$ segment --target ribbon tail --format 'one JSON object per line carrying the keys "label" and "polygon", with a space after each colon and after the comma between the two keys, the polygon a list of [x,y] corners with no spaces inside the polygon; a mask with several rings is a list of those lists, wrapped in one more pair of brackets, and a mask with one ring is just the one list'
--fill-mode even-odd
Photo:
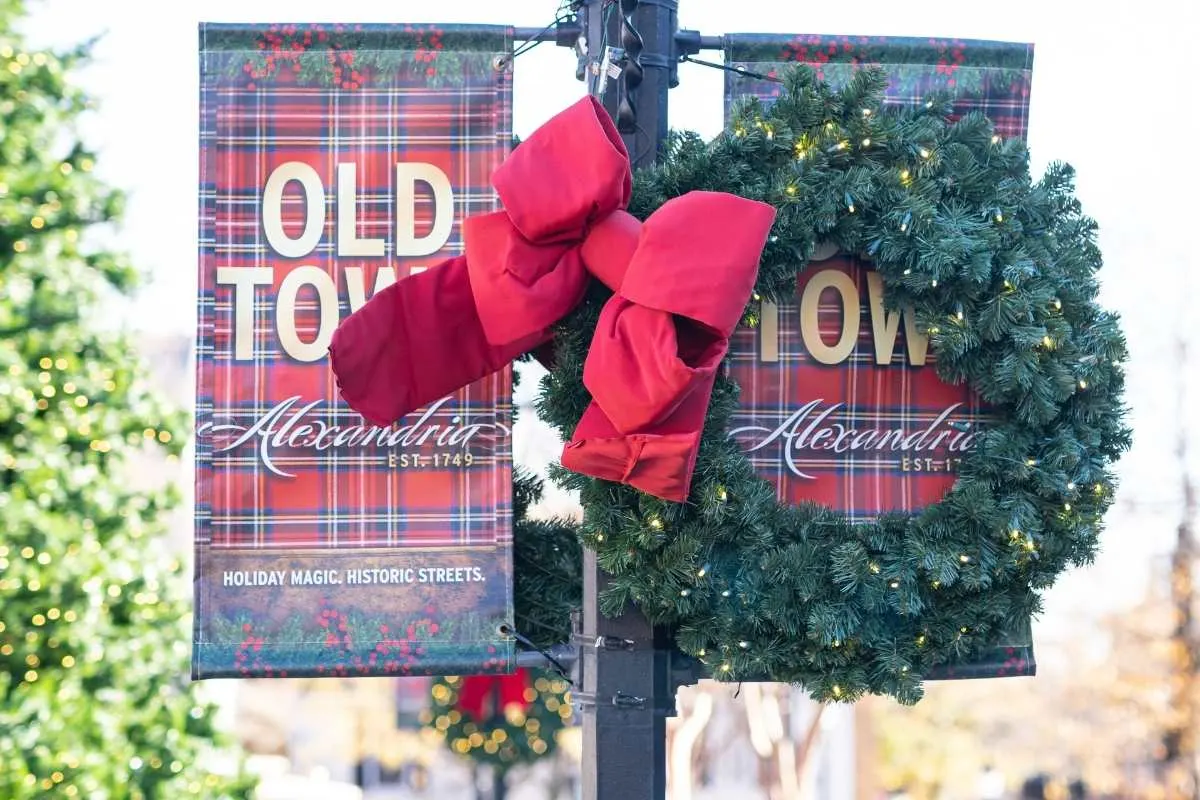
{"label": "ribbon tail", "polygon": [[597,402],[593,402],[584,413],[571,440],[564,449],[561,461],[563,466],[578,473],[628,485],[650,495],[672,502],[687,502],[708,405],[716,376],[714,371],[703,377],[672,413],[660,421],[632,433],[623,433],[616,428]]}
{"label": "ribbon tail", "polygon": [[617,430],[628,433],[641,430],[672,415],[690,393],[710,380],[727,351],[728,339],[700,324],[664,311],[635,304],[618,294],[609,299],[602,311],[585,363],[583,381],[593,398]]}
{"label": "ribbon tail", "polygon": [[485,335],[476,310],[466,258],[458,257],[406,278],[382,290],[338,326],[330,346],[331,366],[341,394],[349,406],[375,425],[388,426],[405,415],[505,367],[514,358],[548,339],[549,331],[540,331],[503,345],[492,345]]}

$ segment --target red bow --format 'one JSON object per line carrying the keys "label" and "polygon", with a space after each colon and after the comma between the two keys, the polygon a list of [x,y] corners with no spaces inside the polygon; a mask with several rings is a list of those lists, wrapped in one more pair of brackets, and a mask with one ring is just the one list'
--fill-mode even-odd
{"label": "red bow", "polygon": [[616,292],[604,307],[585,363],[584,382],[593,398],[561,460],[572,471],[626,484],[667,500],[686,501],[712,385],[732,333],[749,299],[761,251],[776,213],[771,206],[728,194],[696,191],[668,201],[643,224],[625,211],[633,184],[627,152],[612,122],[597,101],[588,96],[550,120],[519,147],[492,177],[504,210],[464,221],[465,254],[388,287],[343,322],[332,339],[331,360],[344,399],[370,421],[383,426],[504,366],[515,357],[549,341],[552,326],[578,304],[592,276]]}
{"label": "red bow", "polygon": [[525,691],[531,686],[528,670],[518,669],[510,675],[496,676],[477,675],[462,678],[456,706],[459,711],[470,716],[475,722],[483,722],[495,715],[503,714],[509,706],[514,705],[526,712],[531,704],[525,697]]}

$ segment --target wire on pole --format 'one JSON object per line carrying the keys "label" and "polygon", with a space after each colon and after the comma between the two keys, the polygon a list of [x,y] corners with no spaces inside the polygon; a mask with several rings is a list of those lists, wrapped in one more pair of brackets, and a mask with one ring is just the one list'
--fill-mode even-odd
{"label": "wire on pole", "polygon": [[582,30],[575,13],[579,3],[563,1],[555,13],[555,18],[542,29],[528,28],[513,28],[513,39],[522,43],[510,54],[499,59],[498,67],[506,67],[518,57],[528,52],[546,41],[554,41],[560,46],[574,46],[582,34]]}
{"label": "wire on pole", "polygon": [[622,133],[633,133],[638,130],[637,113],[638,88],[643,82],[644,72],[641,62],[641,57],[644,47],[644,40],[634,24],[633,17],[641,0],[620,0],[621,18],[621,44],[624,56],[622,67],[622,90],[619,95],[616,117],[618,130]]}
{"label": "wire on pole", "polygon": [[749,70],[739,66],[732,66],[695,58],[688,54],[684,54],[680,56],[680,61],[686,63],[691,63],[724,71],[736,74],[753,79],[768,81],[776,83],[783,83],[783,80],[777,76],[769,75]]}

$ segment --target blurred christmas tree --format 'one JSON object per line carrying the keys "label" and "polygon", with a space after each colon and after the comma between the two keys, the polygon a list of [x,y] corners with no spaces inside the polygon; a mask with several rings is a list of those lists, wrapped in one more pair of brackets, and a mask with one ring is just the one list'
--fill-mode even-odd
{"label": "blurred christmas tree", "polygon": [[221,753],[211,707],[198,701],[187,684],[189,639],[179,569],[162,544],[163,516],[174,500],[170,492],[133,487],[128,461],[151,449],[171,456],[180,448],[183,418],[163,408],[146,388],[130,337],[115,331],[121,303],[127,303],[136,275],[120,256],[99,250],[91,240],[120,215],[121,198],[92,175],[93,157],[76,138],[76,124],[89,100],[71,84],[71,72],[87,58],[86,48],[63,54],[29,51],[17,27],[26,10],[24,0],[0,0],[0,797],[11,800],[30,798],[231,798],[248,796],[246,782],[213,774],[212,764]]}

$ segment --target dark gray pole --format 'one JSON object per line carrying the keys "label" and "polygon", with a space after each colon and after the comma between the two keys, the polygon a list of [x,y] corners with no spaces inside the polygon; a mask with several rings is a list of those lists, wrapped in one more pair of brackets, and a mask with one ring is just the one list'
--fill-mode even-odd
{"label": "dark gray pole", "polygon": [[[599,613],[598,596],[606,581],[593,552],[585,550],[582,631],[576,638],[580,648],[578,703],[582,711],[583,747],[581,775],[583,800],[663,800],[666,790],[666,717],[675,714],[674,687],[670,679],[671,639],[668,633],[651,625],[634,607],[626,608],[619,618],[605,618]],[[621,131],[635,168],[653,164],[667,135],[667,97],[675,66],[674,40],[677,16],[677,0],[590,0],[582,6],[589,64],[605,69],[607,48],[618,47],[626,53],[620,78],[608,78],[602,100]],[[589,69],[589,88],[601,78]]]}

